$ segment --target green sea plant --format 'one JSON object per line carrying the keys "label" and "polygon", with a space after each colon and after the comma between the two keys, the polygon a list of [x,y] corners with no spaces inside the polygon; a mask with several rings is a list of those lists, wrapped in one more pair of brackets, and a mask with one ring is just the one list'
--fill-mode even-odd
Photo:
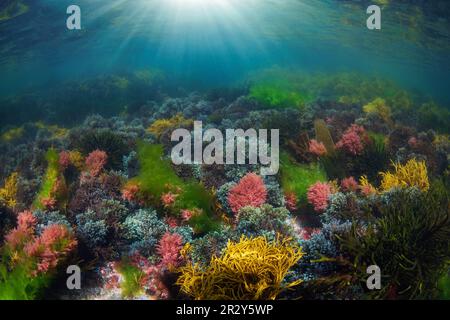
{"label": "green sea plant", "polygon": [[450,110],[439,106],[435,103],[432,102],[423,104],[418,110],[418,115],[419,127],[423,129],[431,128],[441,133],[446,134],[450,133]]}
{"label": "green sea plant", "polygon": [[158,145],[148,144],[141,142],[138,145],[137,153],[140,169],[138,176],[131,180],[139,183],[141,191],[153,197],[155,201],[158,201],[162,195],[166,190],[166,185],[170,184],[174,186],[181,186],[183,183],[182,179],[176,175],[171,166],[169,161],[163,159],[163,145]]}
{"label": "green sea plant", "polygon": [[66,259],[70,253],[77,246],[77,242],[74,238],[70,230],[64,225],[57,224],[47,225],[39,234],[36,229],[37,225],[37,220],[29,210],[18,214],[17,221],[17,227],[9,231],[5,238],[5,242],[0,249],[0,300],[30,300],[40,297],[56,273],[58,265]]}
{"label": "green sea plant", "polygon": [[381,98],[378,98],[363,106],[363,111],[367,114],[371,114],[376,115],[379,117],[388,124],[393,125],[391,116],[392,114],[390,107],[387,104],[385,100]]}
{"label": "green sea plant", "polygon": [[351,176],[358,177],[364,175],[368,177],[371,181],[377,180],[379,176],[379,172],[386,170],[389,164],[389,155],[386,149],[386,137],[381,134],[371,132],[367,132],[367,141],[364,142],[364,147],[360,154],[356,155],[350,155],[339,149],[332,154],[327,154],[319,158],[319,162],[330,180],[341,179]]}
{"label": "green sea plant", "polygon": [[3,142],[9,143],[21,138],[22,138],[25,133],[25,130],[23,126],[18,127],[12,128],[3,132],[0,136],[0,141]]}
{"label": "green sea plant", "polygon": [[450,300],[450,275],[448,269],[439,280],[438,285],[439,293],[438,298],[444,300]]}
{"label": "green sea plant", "polygon": [[325,172],[328,179],[333,180],[338,179],[342,179],[348,176],[347,171],[345,165],[345,160],[341,152],[336,152],[333,154],[327,154],[319,158],[319,162],[320,166]]}
{"label": "green sea plant", "polygon": [[250,89],[249,97],[254,99],[263,105],[269,108],[296,108],[303,109],[308,98],[302,95],[290,86],[288,82],[284,82],[262,83],[254,84]]}
{"label": "green sea plant", "polygon": [[143,292],[143,288],[141,284],[142,280],[145,275],[143,271],[125,259],[117,263],[117,271],[122,275],[123,279],[120,284],[121,291],[123,298],[132,298],[137,296]]}
{"label": "green sea plant", "polygon": [[146,201],[156,206],[161,206],[161,199],[163,195],[172,192],[176,193],[176,199],[169,209],[172,213],[178,215],[182,209],[199,209],[202,213],[190,219],[190,222],[197,232],[203,232],[217,227],[217,223],[215,223],[213,217],[214,199],[211,193],[201,184],[193,180],[186,181],[177,176],[169,161],[163,158],[163,145],[146,144],[142,142],[139,143],[137,152],[140,165],[140,170],[138,176],[129,181],[139,184],[140,192],[147,197]]}
{"label": "green sea plant", "polygon": [[366,175],[370,181],[379,181],[379,172],[387,170],[390,163],[389,156],[386,147],[386,142],[387,138],[382,134],[371,132],[367,132],[368,140],[362,153],[362,154],[356,157],[348,157],[340,161],[346,164],[346,170],[345,175],[350,176],[359,177],[363,175]]}
{"label": "green sea plant", "polygon": [[33,204],[36,209],[44,209],[47,207],[54,208],[57,204],[62,208],[65,204],[66,200],[67,200],[65,192],[65,179],[63,174],[61,173],[59,161],[59,154],[55,149],[51,148],[47,152],[45,157],[47,162],[47,168],[42,180],[42,184]]}
{"label": "green sea plant", "polygon": [[18,182],[19,176],[17,172],[14,172],[6,179],[3,187],[0,187],[0,204],[12,209],[17,205]]}
{"label": "green sea plant", "polygon": [[356,223],[353,224],[351,231],[339,238],[341,249],[348,258],[348,263],[354,266],[353,279],[366,279],[366,270],[369,265],[378,265],[382,271],[382,286],[380,290],[365,292],[371,298],[419,299],[432,298],[437,294],[438,282],[444,272],[448,271],[448,261],[450,257],[450,250],[448,241],[450,233],[449,191],[441,182],[435,182],[428,192],[420,192],[416,189],[412,188],[392,190],[389,194],[383,194],[384,201],[377,207],[371,209],[371,214],[377,218],[374,223],[364,227]]}
{"label": "green sea plant", "polygon": [[33,300],[42,295],[44,288],[48,287],[50,280],[50,275],[46,274],[43,274],[33,278],[30,278],[29,273],[29,267],[25,265],[18,266],[12,271],[8,269],[6,264],[0,262],[0,300]]}
{"label": "green sea plant", "polygon": [[3,21],[9,20],[25,13],[29,10],[29,5],[25,4],[23,0],[4,0],[0,5],[0,22]]}
{"label": "green sea plant", "polygon": [[300,164],[295,162],[287,153],[283,152],[280,156],[281,185],[285,192],[293,192],[297,197],[300,203],[306,203],[306,194],[309,186],[318,181],[326,181],[327,177],[320,165],[316,163],[306,164]]}
{"label": "green sea plant", "polygon": [[38,121],[33,124],[37,129],[45,131],[49,133],[51,138],[56,140],[65,138],[69,132],[68,128],[61,127],[57,125],[51,125],[46,123],[42,121]]}

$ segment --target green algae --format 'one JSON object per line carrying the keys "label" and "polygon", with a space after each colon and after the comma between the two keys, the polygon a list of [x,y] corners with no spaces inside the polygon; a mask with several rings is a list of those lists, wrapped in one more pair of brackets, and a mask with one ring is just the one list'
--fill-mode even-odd
{"label": "green algae", "polygon": [[58,179],[63,178],[60,174],[59,165],[59,155],[55,149],[51,148],[46,152],[47,169],[43,178],[43,182],[42,183],[39,191],[33,204],[34,207],[40,209],[44,209],[44,205],[42,204],[42,200],[47,198],[51,198],[54,191],[54,186],[58,183]]}
{"label": "green algae", "polygon": [[122,290],[122,296],[126,298],[132,298],[137,296],[142,293],[143,289],[141,285],[141,281],[144,276],[144,272],[137,267],[124,260],[118,264],[118,272],[122,275],[123,279],[120,286]]}
{"label": "green algae", "polygon": [[269,108],[297,108],[301,109],[304,108],[307,98],[294,90],[288,85],[278,83],[272,84],[257,84],[251,87],[249,97],[254,99],[265,106]]}
{"label": "green algae", "polygon": [[29,6],[25,4],[20,0],[12,0],[10,1],[6,1],[6,2],[2,7],[0,10],[0,22],[9,20],[19,16],[29,11]]}
{"label": "green algae", "polygon": [[315,163],[307,164],[301,164],[297,163],[286,153],[282,153],[280,157],[281,185],[286,192],[294,192],[301,204],[306,202],[306,194],[309,187],[311,185],[318,181],[326,181],[327,179],[326,173],[322,169],[319,164]]}
{"label": "green algae", "polygon": [[190,223],[196,232],[202,233],[211,230],[216,230],[219,226],[213,216],[213,210],[214,198],[211,192],[206,189],[203,184],[193,180],[186,181],[177,176],[171,165],[170,161],[164,158],[162,145],[139,142],[137,150],[140,167],[139,175],[131,180],[138,183],[143,194],[148,195],[150,204],[158,206],[162,195],[174,189],[180,189],[179,195],[171,209],[172,213],[179,214],[180,210],[187,209],[189,210],[200,209],[202,213],[190,219]]}

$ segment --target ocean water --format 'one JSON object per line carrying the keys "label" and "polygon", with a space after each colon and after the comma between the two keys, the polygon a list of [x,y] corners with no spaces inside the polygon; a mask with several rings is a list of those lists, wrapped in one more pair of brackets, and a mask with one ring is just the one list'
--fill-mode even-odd
{"label": "ocean water", "polygon": [[[450,0],[0,0],[0,300],[7,299],[299,299],[449,299],[450,175]],[[171,133],[178,129],[195,133],[200,120],[204,129],[255,129],[279,133],[267,148],[275,154],[276,172],[266,175],[261,172],[262,163],[174,163]],[[82,289],[70,290],[66,281],[66,267],[76,265],[83,271]],[[383,286],[374,290],[366,282],[367,266],[376,264],[383,275]],[[367,25],[369,5],[381,8],[381,29],[371,30]],[[80,7],[81,29],[69,29],[67,23],[71,4]],[[216,271],[227,269],[226,278]],[[294,290],[283,290],[288,283]]]}
{"label": "ocean water", "polygon": [[354,71],[382,76],[396,81],[406,88],[422,91],[445,103],[450,102],[449,71],[449,4],[445,1],[388,1],[382,7],[382,29],[370,31],[366,27],[368,1],[245,0],[148,0],[76,1],[81,8],[82,30],[67,30],[66,25],[66,9],[74,1],[58,0],[4,0],[2,7],[15,2],[23,5],[24,9],[16,9],[0,19],[0,61],[1,71],[0,92],[4,95],[32,87],[44,86],[50,87],[63,81],[86,78],[100,74],[147,68],[158,68],[175,79],[192,85],[193,89],[226,85],[239,81],[250,72],[274,66],[317,72]]}

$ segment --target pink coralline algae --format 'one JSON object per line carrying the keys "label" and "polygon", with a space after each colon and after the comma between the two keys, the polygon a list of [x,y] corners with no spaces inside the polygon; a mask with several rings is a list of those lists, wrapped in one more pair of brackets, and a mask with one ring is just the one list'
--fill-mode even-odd
{"label": "pink coralline algae", "polygon": [[106,152],[99,150],[95,150],[89,154],[85,161],[87,169],[89,173],[92,177],[96,177],[100,174],[107,162],[108,157],[106,153]]}
{"label": "pink coralline algae", "polygon": [[35,226],[37,222],[36,218],[32,215],[31,211],[25,211],[18,214],[17,223],[17,227],[11,230],[5,237],[6,243],[11,250],[15,250],[21,245],[26,242],[29,238],[33,236]]}
{"label": "pink coralline algae", "polygon": [[166,216],[164,220],[167,225],[171,228],[175,228],[179,226],[179,222],[178,222],[177,218],[176,218],[172,216],[168,216],[167,218]]}
{"label": "pink coralline algae", "polygon": [[291,212],[295,212],[297,209],[297,205],[298,199],[295,193],[291,192],[287,192],[285,195],[285,200],[286,208]]}
{"label": "pink coralline algae", "polygon": [[299,233],[300,238],[304,240],[310,240],[313,235],[316,234],[320,233],[320,229],[318,228],[305,227],[301,227]]}
{"label": "pink coralline algae", "polygon": [[[149,299],[165,299],[169,298],[169,293],[167,288],[161,279],[162,277],[163,271],[160,265],[155,265],[149,262],[149,260],[136,252],[136,253],[131,256],[129,263],[133,266],[139,269],[142,273],[139,279],[139,284],[142,288]],[[109,262],[103,267],[99,269],[100,274],[103,284],[103,290],[109,291],[113,292],[117,290],[121,290],[121,286],[124,282],[124,278],[121,272],[123,262],[117,261]]]}
{"label": "pink coralline algae", "polygon": [[137,184],[127,184],[122,191],[122,199],[131,202],[133,202],[138,200],[138,196],[140,189],[139,185]]}
{"label": "pink coralline algae", "polygon": [[32,214],[32,212],[27,210],[18,214],[17,223],[18,228],[24,230],[28,230],[32,228],[36,225],[37,221],[36,217]]}
{"label": "pink coralline algae", "polygon": [[228,202],[231,209],[234,213],[238,213],[240,209],[246,206],[258,207],[266,202],[267,194],[267,190],[261,177],[253,173],[249,173],[240,180],[239,183],[230,190],[228,196]]}
{"label": "pink coralline algae", "polygon": [[35,241],[27,244],[24,249],[25,253],[30,257],[35,257],[39,259],[36,265],[37,269],[33,274],[44,273],[51,269],[56,267],[60,258],[75,248],[77,241],[72,238],[66,227],[62,225],[54,224],[45,228],[40,237],[36,238]]}
{"label": "pink coralline algae", "polygon": [[350,191],[354,192],[358,190],[359,189],[359,185],[357,181],[352,177],[347,177],[349,178],[344,178],[341,182],[341,187],[343,191]]}
{"label": "pink coralline algae", "polygon": [[413,137],[411,137],[408,141],[408,145],[412,148],[416,147],[418,145],[418,141],[417,138]]}
{"label": "pink coralline algae", "polygon": [[307,193],[307,198],[309,203],[313,205],[315,211],[318,212],[322,212],[327,209],[328,203],[328,199],[331,193],[332,193],[332,189],[329,183],[316,182],[316,183],[310,186]]}
{"label": "pink coralline algae", "polygon": [[55,209],[56,205],[57,202],[55,198],[51,197],[41,198],[41,204],[46,208],[50,210],[51,210]]}
{"label": "pink coralline algae", "polygon": [[189,210],[185,209],[187,210],[182,210],[181,212],[181,216],[184,222],[185,221],[189,221],[192,217],[194,215],[193,211]]}
{"label": "pink coralline algae", "polygon": [[145,289],[146,292],[150,294],[156,298],[163,299],[169,298],[169,293],[168,289],[162,280],[163,270],[161,264],[155,265],[150,263],[148,259],[137,253],[131,257],[132,264],[139,268],[144,274],[140,281],[141,286]]}
{"label": "pink coralline algae", "polygon": [[167,193],[162,194],[161,199],[162,202],[165,207],[168,207],[174,204],[178,195],[171,192],[167,192]]}
{"label": "pink coralline algae", "polygon": [[367,140],[366,134],[364,128],[355,124],[348,128],[342,136],[340,140],[336,143],[336,147],[345,151],[352,155],[359,155],[363,152],[364,148],[364,140]]}
{"label": "pink coralline algae", "polygon": [[71,162],[70,153],[67,151],[61,151],[59,155],[59,165],[60,165],[62,170],[64,170],[68,168],[71,164]]}
{"label": "pink coralline algae", "polygon": [[325,155],[327,152],[325,145],[321,142],[316,141],[318,140],[312,139],[309,143],[309,152],[319,157]]}
{"label": "pink coralline algae", "polygon": [[176,267],[180,265],[182,258],[180,252],[183,247],[183,242],[182,238],[180,234],[174,233],[166,232],[162,237],[157,246],[157,252],[161,258],[161,266],[171,269]]}
{"label": "pink coralline algae", "polygon": [[36,276],[40,273],[44,273],[56,267],[59,260],[66,256],[69,251],[73,250],[78,243],[69,232],[66,226],[57,224],[51,225],[45,228],[40,236],[35,235],[35,228],[37,220],[29,210],[18,214],[18,225],[5,236],[6,244],[9,249],[17,252],[17,259],[15,263],[25,265],[32,262],[33,270],[31,270],[31,275]]}

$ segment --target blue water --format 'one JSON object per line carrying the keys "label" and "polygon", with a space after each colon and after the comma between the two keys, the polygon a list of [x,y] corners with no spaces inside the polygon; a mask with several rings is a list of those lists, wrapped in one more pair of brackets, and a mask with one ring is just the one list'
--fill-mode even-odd
{"label": "blue water", "polygon": [[[196,87],[229,85],[241,80],[253,71],[275,66],[296,70],[317,72],[354,71],[369,75],[374,74],[394,80],[406,88],[422,92],[445,104],[450,102],[450,38],[449,5],[444,1],[403,1],[405,4],[390,4],[382,6],[382,29],[370,31],[366,27],[366,9],[371,1],[302,0],[41,0],[19,0],[28,7],[27,12],[10,19],[0,21],[0,95],[9,95],[28,88],[43,86],[48,88],[62,81],[87,78],[100,74],[147,68],[160,69],[187,86]],[[80,5],[82,12],[82,30],[67,30],[66,25],[66,9],[71,4]]]}

